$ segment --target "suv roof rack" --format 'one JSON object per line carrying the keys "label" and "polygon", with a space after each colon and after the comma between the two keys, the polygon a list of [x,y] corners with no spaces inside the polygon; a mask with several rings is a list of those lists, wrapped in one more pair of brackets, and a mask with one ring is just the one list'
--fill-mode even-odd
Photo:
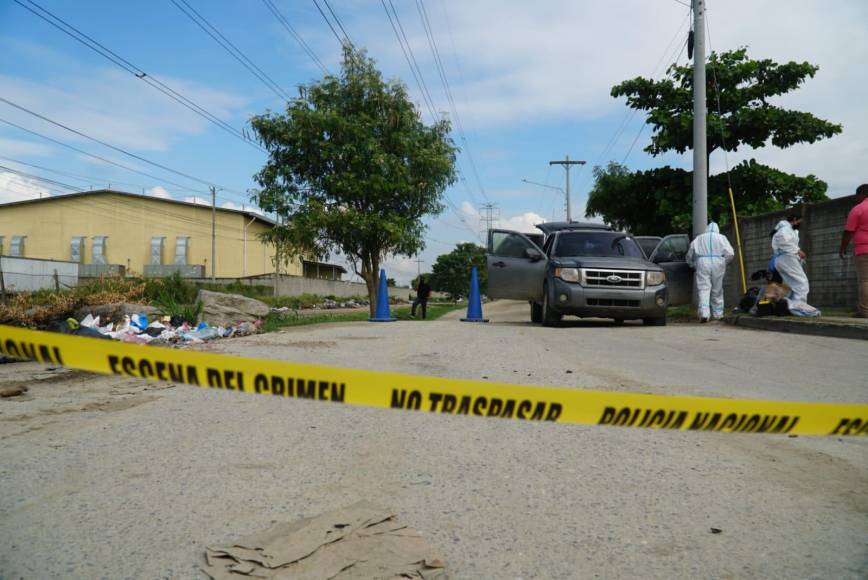
{"label": "suv roof rack", "polygon": [[578,222],[572,221],[570,222],[549,222],[538,224],[535,227],[541,230],[547,235],[558,231],[569,230],[586,230],[609,231],[615,231],[611,226],[605,224],[588,222]]}

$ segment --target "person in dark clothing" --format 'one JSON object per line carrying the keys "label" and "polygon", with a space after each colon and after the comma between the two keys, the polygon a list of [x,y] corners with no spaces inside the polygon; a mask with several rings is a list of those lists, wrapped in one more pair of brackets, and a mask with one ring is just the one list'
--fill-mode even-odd
{"label": "person in dark clothing", "polygon": [[421,314],[423,319],[426,319],[427,313],[427,303],[431,292],[431,288],[428,284],[424,276],[420,276],[418,284],[416,288],[416,297],[412,305],[411,314],[411,318],[415,318],[416,310],[417,306],[421,306]]}

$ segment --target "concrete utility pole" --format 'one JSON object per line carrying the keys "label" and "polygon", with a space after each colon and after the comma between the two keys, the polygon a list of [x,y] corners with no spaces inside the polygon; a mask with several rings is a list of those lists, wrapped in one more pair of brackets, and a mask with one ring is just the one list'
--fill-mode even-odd
{"label": "concrete utility pole", "polygon": [[212,186],[210,187],[212,198],[212,213],[211,258],[211,276],[212,282],[216,282],[216,203],[216,188]]}
{"label": "concrete utility pole", "polygon": [[572,165],[583,165],[587,162],[580,160],[570,160],[568,154],[564,160],[554,161],[549,161],[550,165],[563,165],[566,171],[566,185],[565,189],[566,205],[566,220],[568,223],[572,221],[571,214],[570,183],[570,170]]}
{"label": "concrete utility pole", "polygon": [[707,188],[708,168],[706,124],[706,86],[705,63],[705,18],[706,0],[692,0],[692,7],[694,14],[694,31],[693,110],[694,114],[693,129],[693,207],[692,221],[694,237],[705,232],[707,225]]}

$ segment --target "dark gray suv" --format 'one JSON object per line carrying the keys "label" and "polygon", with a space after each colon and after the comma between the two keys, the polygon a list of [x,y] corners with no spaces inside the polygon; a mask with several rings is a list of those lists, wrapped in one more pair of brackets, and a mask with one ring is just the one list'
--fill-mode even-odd
{"label": "dark gray suv", "polygon": [[662,238],[648,259],[633,237],[604,225],[572,222],[542,224],[537,226],[543,234],[529,234],[497,229],[488,231],[488,295],[492,298],[529,300],[532,321],[548,326],[557,326],[564,315],[611,318],[618,322],[630,319],[642,319],[646,324],[666,325],[666,307],[690,302],[692,290],[692,271],[684,261],[689,243],[686,235],[673,235]]}

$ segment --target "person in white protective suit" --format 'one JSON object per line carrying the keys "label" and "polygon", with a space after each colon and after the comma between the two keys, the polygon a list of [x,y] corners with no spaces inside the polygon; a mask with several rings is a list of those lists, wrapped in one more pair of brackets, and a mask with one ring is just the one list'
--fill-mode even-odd
{"label": "person in white protective suit", "polygon": [[771,241],[773,253],[774,268],[780,275],[786,285],[790,287],[791,291],[787,298],[789,302],[800,303],[807,303],[807,298],[809,291],[809,282],[802,265],[805,255],[799,247],[800,240],[798,230],[802,220],[798,215],[790,215],[786,220],[782,220],[776,225]]}
{"label": "person in white protective suit", "polygon": [[734,251],[727,238],[719,233],[719,226],[714,222],[710,222],[705,233],[697,236],[691,243],[686,258],[687,263],[695,269],[695,285],[698,295],[698,308],[700,321],[704,323],[709,321],[710,315],[719,320],[723,317],[724,311],[723,282],[727,264],[731,262],[734,256]]}

